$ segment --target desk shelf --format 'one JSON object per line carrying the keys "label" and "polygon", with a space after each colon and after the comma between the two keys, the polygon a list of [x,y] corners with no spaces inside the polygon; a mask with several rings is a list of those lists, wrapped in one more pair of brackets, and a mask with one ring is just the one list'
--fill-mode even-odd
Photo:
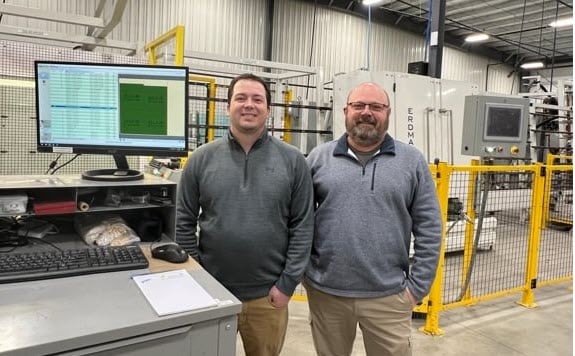
{"label": "desk shelf", "polygon": [[124,218],[133,229],[137,232],[137,224],[150,217],[160,218],[163,228],[163,235],[175,240],[175,212],[177,184],[173,182],[147,174],[144,179],[137,181],[105,182],[84,180],[78,175],[48,176],[0,176],[0,197],[5,201],[13,197],[25,195],[25,211],[9,212],[0,212],[0,217],[9,218],[36,218],[44,220],[58,220],[61,224],[73,226],[74,218],[88,214],[115,215]]}

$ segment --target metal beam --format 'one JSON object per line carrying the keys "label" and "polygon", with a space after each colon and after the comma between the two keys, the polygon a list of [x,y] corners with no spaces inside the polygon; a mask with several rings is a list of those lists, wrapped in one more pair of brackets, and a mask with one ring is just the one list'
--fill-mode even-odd
{"label": "metal beam", "polygon": [[430,0],[432,3],[429,50],[429,55],[428,76],[436,78],[441,78],[443,48],[444,44],[445,26],[445,18],[446,0]]}
{"label": "metal beam", "polygon": [[320,68],[297,65],[261,60],[237,57],[222,55],[213,53],[209,53],[194,51],[184,51],[184,58],[204,60],[208,61],[251,66],[265,68],[269,68],[302,73],[302,75],[311,74],[317,74]]}
{"label": "metal beam", "polygon": [[[99,2],[97,6],[96,7],[94,14],[95,17],[100,18],[103,12],[105,4],[107,0],[99,0]],[[96,29],[95,27],[89,26],[87,31],[86,34],[91,37]]]}
{"label": "metal beam", "polygon": [[12,35],[15,36],[48,40],[71,43],[94,45],[100,47],[114,48],[118,49],[129,50],[131,55],[137,51],[137,45],[134,43],[122,41],[102,39],[81,35],[72,35],[65,33],[54,32],[36,29],[25,28],[6,25],[0,25],[0,34]]}
{"label": "metal beam", "polygon": [[48,11],[44,9],[32,8],[12,5],[0,4],[0,13],[6,15],[10,15],[29,18],[76,25],[90,26],[100,28],[104,27],[104,23],[103,19],[99,18],[80,15]]}
{"label": "metal beam", "polygon": [[[113,12],[110,20],[106,22],[105,26],[99,31],[95,31],[94,37],[100,39],[104,39],[117,25],[120,21],[123,15],[127,2],[127,0],[117,0],[115,4]],[[93,45],[84,45],[83,48],[84,50],[89,51],[93,50],[97,46]]]}

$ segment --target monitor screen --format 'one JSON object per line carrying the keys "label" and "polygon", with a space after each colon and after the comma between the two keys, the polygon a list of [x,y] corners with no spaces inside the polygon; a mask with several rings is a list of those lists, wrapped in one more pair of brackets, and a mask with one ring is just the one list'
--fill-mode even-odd
{"label": "monitor screen", "polygon": [[37,148],[39,152],[129,155],[187,156],[188,151],[188,67],[121,64],[75,63],[35,61],[37,124]]}
{"label": "monitor screen", "polygon": [[517,105],[496,103],[486,103],[485,120],[484,140],[501,141],[520,141],[523,115],[523,106]]}

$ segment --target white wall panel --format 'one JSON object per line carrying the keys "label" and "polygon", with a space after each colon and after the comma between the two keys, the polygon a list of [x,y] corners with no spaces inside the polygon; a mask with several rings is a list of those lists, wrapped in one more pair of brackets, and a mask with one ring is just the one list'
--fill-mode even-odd
{"label": "white wall panel", "polygon": [[[479,85],[480,90],[485,90],[496,93],[512,94],[512,85],[513,87],[513,93],[517,93],[517,80],[514,74],[508,78],[507,75],[514,69],[510,66],[504,65],[490,65],[489,70],[488,84],[486,89],[486,82],[487,65],[491,62],[488,58],[476,56],[451,47],[444,47],[442,69],[442,77],[446,79],[465,81],[471,82]],[[513,79],[515,78],[515,82],[513,86]]]}
{"label": "white wall panel", "polygon": [[[276,1],[273,52],[275,61],[302,65],[323,66],[325,78],[332,78],[333,74],[341,72],[348,72],[361,68],[367,68],[368,20],[339,11],[335,11],[324,7],[292,0]],[[408,62],[423,59],[423,38],[379,24],[372,23],[369,68],[373,71],[406,71]],[[312,50],[312,36],[314,28],[314,12],[316,12],[315,37]],[[312,53],[312,62],[308,61]]]}
{"label": "white wall panel", "polygon": [[[121,22],[107,38],[138,43],[142,46],[180,23],[186,27],[185,49],[255,59],[264,59],[268,0],[129,0]],[[321,66],[324,70],[324,79],[329,82],[335,73],[352,71],[367,66],[368,19],[335,10],[296,0],[275,0],[272,57],[273,61],[302,65]],[[408,62],[424,60],[424,38],[389,26],[373,23],[371,27],[370,70],[375,71],[387,71],[406,72]],[[443,56],[443,78],[473,82],[484,90],[488,59],[446,47]],[[33,7],[73,14],[93,15],[98,0],[11,0],[9,4]],[[3,24],[76,34],[86,34],[86,27],[20,18],[6,15],[2,19]],[[488,91],[505,93],[517,92],[518,82],[513,83],[514,76],[506,78],[512,67],[505,66],[490,66]],[[104,14],[106,19],[110,17],[114,1],[108,1]],[[314,33],[314,10],[316,15]],[[300,83],[307,82],[303,78]]]}
{"label": "white wall panel", "polygon": [[[321,66],[324,70],[326,80],[330,80],[335,73],[346,72],[367,67],[368,20],[364,18],[324,7],[295,0],[277,0],[274,15],[275,24],[273,50],[275,61],[303,65]],[[384,71],[407,72],[407,63],[424,60],[424,38],[386,25],[371,23],[371,42],[369,66],[372,71]],[[472,55],[456,49],[445,47],[443,56],[442,77],[446,79],[466,81],[476,84],[481,88],[485,88],[485,75],[489,59]],[[510,93],[513,78],[505,77],[513,68],[506,66],[491,66],[488,90],[493,92]],[[312,50],[312,36],[314,28],[314,10],[316,14],[315,37]],[[312,53],[312,62],[308,61]]]}
{"label": "white wall panel", "polygon": [[178,25],[182,25],[186,28],[185,41],[185,49],[188,50],[259,59],[263,59],[265,29],[267,18],[267,1],[260,0],[235,1],[231,0],[131,0],[128,4],[122,21],[112,33],[112,39],[144,42],[148,42]]}

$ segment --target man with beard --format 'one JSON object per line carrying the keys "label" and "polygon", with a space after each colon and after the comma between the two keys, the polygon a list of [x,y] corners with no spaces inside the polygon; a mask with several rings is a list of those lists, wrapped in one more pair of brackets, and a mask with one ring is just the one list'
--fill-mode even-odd
{"label": "man with beard", "polygon": [[[421,153],[414,147],[395,140],[387,132],[391,109],[388,94],[375,83],[363,83],[351,91],[345,109],[346,133],[337,140],[316,147],[306,159],[313,175],[315,206],[315,232],[310,261],[304,279],[309,303],[312,334],[317,355],[350,355],[358,324],[362,331],[367,355],[411,355],[411,309],[428,293],[435,276],[439,255],[442,232],[442,220],[434,183],[426,161]],[[410,267],[410,243],[412,233],[414,237],[414,256]]]}

